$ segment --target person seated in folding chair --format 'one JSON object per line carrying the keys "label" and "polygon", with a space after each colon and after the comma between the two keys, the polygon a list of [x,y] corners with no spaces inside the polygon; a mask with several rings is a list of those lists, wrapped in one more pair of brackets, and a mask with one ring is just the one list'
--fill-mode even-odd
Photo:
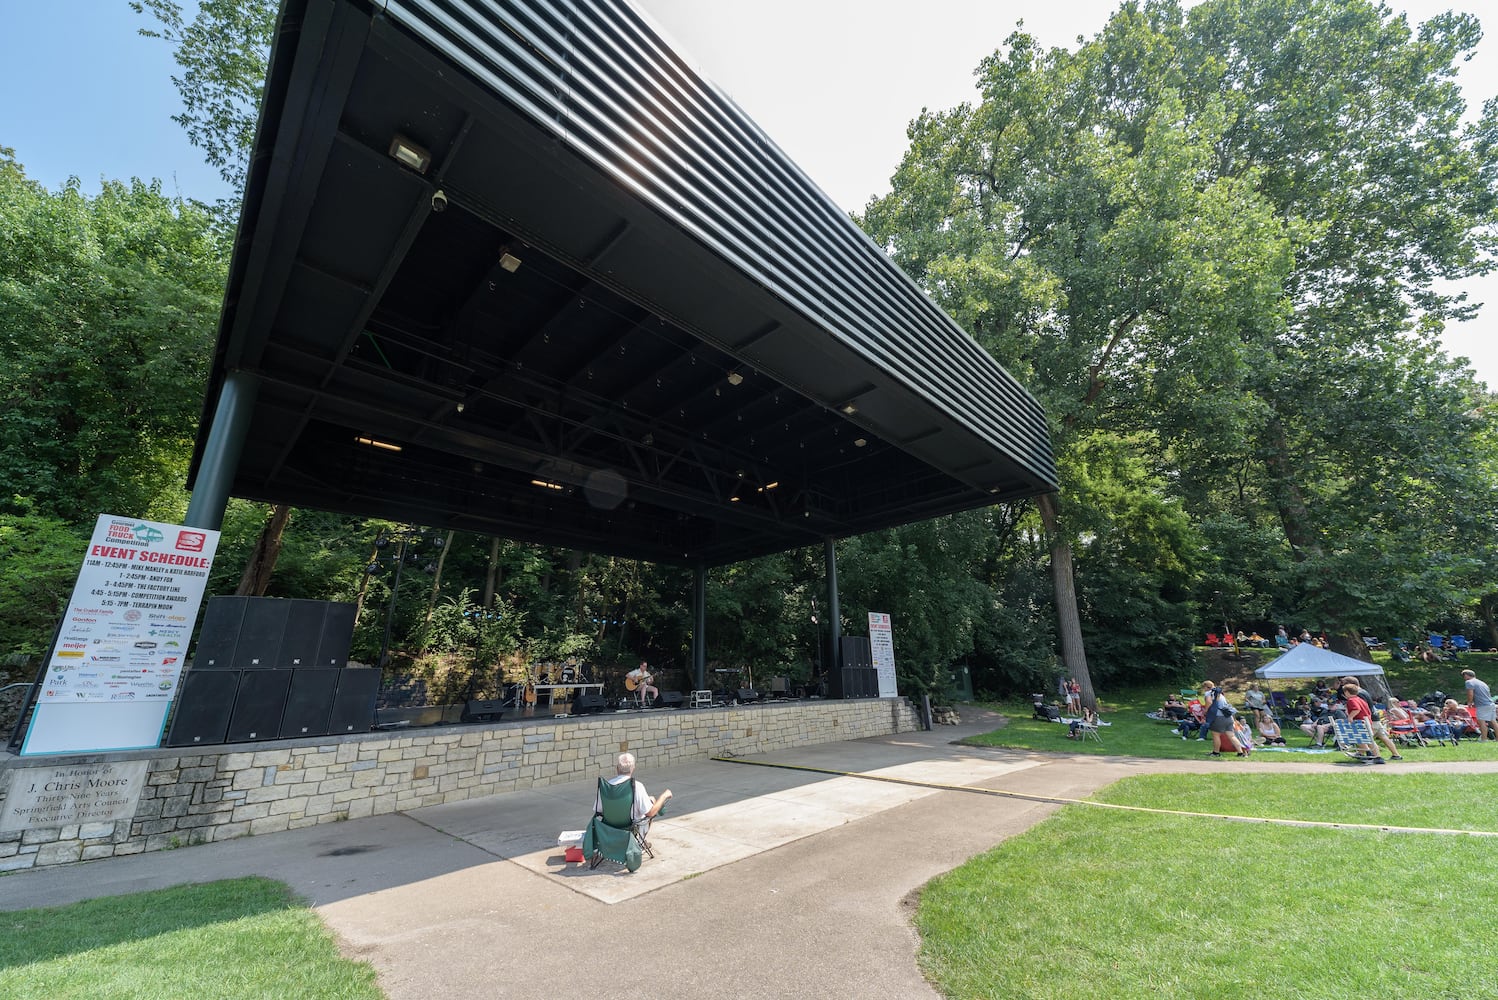
{"label": "person seated in folding chair", "polygon": [[659,797],[651,798],[643,784],[633,778],[637,758],[625,751],[616,757],[616,773],[612,778],[599,778],[595,801],[595,814],[585,832],[583,850],[595,868],[605,857],[623,864],[633,873],[639,866],[642,854],[654,858],[648,837],[651,821],[659,815],[673,795],[670,789],[663,791]]}

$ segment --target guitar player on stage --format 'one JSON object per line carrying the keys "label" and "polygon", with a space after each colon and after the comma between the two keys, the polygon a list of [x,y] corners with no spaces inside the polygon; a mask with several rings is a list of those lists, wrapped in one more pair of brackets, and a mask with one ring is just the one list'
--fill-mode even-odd
{"label": "guitar player on stage", "polygon": [[659,693],[657,688],[652,685],[654,678],[649,669],[647,661],[642,660],[637,668],[626,674],[625,679],[626,688],[630,692],[639,692],[641,707],[646,707],[652,704]]}

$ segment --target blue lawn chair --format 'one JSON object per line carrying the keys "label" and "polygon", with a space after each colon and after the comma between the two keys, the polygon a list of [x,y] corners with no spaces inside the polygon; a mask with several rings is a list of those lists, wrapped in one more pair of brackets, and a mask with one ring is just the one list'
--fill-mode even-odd
{"label": "blue lawn chair", "polygon": [[1471,646],[1464,636],[1458,635],[1451,636],[1451,646],[1456,650],[1462,652],[1466,652],[1471,650]]}

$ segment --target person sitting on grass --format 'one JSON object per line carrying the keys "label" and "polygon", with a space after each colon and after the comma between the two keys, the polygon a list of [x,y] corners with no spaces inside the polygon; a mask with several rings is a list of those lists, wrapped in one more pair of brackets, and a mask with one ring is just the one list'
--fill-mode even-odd
{"label": "person sitting on grass", "polygon": [[1287,745],[1283,736],[1279,725],[1267,711],[1261,709],[1256,712],[1256,723],[1261,738],[1260,742],[1265,746],[1276,746],[1283,747]]}

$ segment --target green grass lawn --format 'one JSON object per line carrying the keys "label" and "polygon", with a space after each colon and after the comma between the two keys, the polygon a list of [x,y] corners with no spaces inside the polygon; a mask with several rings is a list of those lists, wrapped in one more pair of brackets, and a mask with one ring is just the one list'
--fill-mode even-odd
{"label": "green grass lawn", "polygon": [[[1101,742],[1066,740],[1067,727],[1031,719],[1032,705],[1026,698],[988,705],[1008,717],[1008,723],[994,732],[966,739],[969,744],[1042,751],[1180,759],[1199,758],[1211,749],[1210,741],[1182,741],[1173,727],[1146,718],[1177,685],[1163,684],[1099,693],[1102,710]],[[1465,704],[1460,669],[1469,668],[1498,686],[1498,654],[1464,654],[1459,662],[1397,664],[1389,662],[1387,654],[1377,653],[1374,660],[1384,666],[1394,692],[1401,697],[1417,697],[1433,690],[1441,690]],[[1498,760],[1498,745],[1465,741],[1457,746],[1400,749],[1407,760],[1436,761]],[[1254,761],[1332,762],[1344,759],[1341,754],[1314,754],[1267,751],[1254,753]],[[1310,741],[1297,727],[1286,721],[1283,735],[1291,748],[1305,749]],[[1307,691],[1309,682],[1276,682],[1270,687],[1288,692]],[[1230,688],[1230,697],[1241,708],[1241,692]],[[1274,657],[1269,650],[1257,660],[1261,665]],[[1223,760],[1224,767],[1235,762]]]}
{"label": "green grass lawn", "polygon": [[[1066,807],[1045,822],[927,885],[917,911],[923,970],[941,992],[952,998],[1048,998],[1065,995],[1233,1000],[1369,1000],[1378,996],[1454,1000],[1498,995],[1498,954],[1488,931],[1498,920],[1498,897],[1486,890],[1498,841],[1478,837],[1288,827],[1077,806]],[[1132,778],[1108,788],[1098,799],[1147,807],[1309,819],[1498,830],[1498,776],[1442,776],[1361,769],[1326,775],[1223,774]]]}
{"label": "green grass lawn", "polygon": [[0,913],[0,996],[12,1000],[191,1000],[307,997],[319,1000],[377,1000],[382,997],[371,966],[341,958],[330,933],[310,910],[299,903],[285,885],[261,878],[246,878],[90,901],[61,907]]}

